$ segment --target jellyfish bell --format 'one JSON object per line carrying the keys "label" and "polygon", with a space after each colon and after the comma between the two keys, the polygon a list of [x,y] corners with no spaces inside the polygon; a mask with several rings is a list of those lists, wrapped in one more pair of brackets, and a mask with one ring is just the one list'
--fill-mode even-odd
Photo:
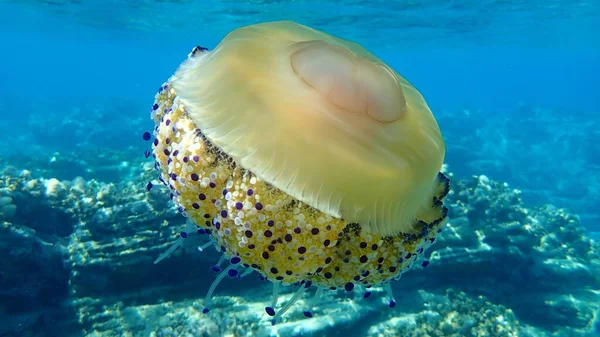
{"label": "jellyfish bell", "polygon": [[[211,298],[219,282],[225,277],[240,278],[252,272],[273,283],[273,301],[264,311],[276,321],[310,288],[317,288],[317,295],[327,289],[344,289],[348,291],[374,286],[384,286],[390,299],[389,306],[395,305],[389,283],[418,263],[441,231],[448,212],[442,203],[449,189],[449,181],[440,171],[445,153],[444,143],[436,121],[420,93],[394,70],[359,45],[289,21],[281,21],[248,26],[231,31],[213,51],[195,47],[172,77],[159,89],[152,107],[152,117],[155,123],[152,152],[159,179],[170,190],[170,197],[187,220],[187,226],[172,246],[154,262],[159,262],[173,253],[192,232],[208,238],[198,251],[213,246],[224,255],[210,270],[218,273],[204,301],[206,314],[210,311]],[[291,300],[275,311],[280,285],[295,285],[298,289]]]}
{"label": "jellyfish bell", "polygon": [[418,211],[428,205],[446,151],[438,125],[422,96],[411,84],[383,62],[359,45],[289,21],[258,24],[237,29],[228,34],[213,51],[187,60],[176,73],[172,85],[192,120],[207,138],[240,165],[289,195],[327,214],[361,226],[366,231],[384,235],[410,232]]}

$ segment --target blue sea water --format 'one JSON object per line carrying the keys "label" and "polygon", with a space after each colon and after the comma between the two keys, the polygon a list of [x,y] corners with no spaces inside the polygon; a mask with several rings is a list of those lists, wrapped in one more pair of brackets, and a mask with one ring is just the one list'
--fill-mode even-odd
{"label": "blue sea water", "polygon": [[550,204],[568,209],[579,216],[592,236],[600,237],[600,108],[600,2],[595,0],[520,0],[310,1],[233,1],[223,0],[191,1],[121,1],[50,0],[44,1],[0,1],[0,96],[3,100],[0,129],[0,164],[29,170],[41,176],[69,180],[79,176],[104,182],[120,182],[133,177],[144,161],[141,134],[151,129],[150,108],[156,90],[173,72],[195,45],[213,48],[227,32],[243,25],[274,20],[293,20],[360,43],[388,63],[416,86],[426,99],[438,120],[446,141],[448,170],[458,179],[482,174],[520,190],[527,205]]}

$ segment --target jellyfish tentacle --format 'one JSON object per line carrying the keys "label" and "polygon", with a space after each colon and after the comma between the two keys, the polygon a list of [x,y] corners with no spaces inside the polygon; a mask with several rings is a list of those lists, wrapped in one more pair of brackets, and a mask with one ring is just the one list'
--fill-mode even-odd
{"label": "jellyfish tentacle", "polygon": [[273,282],[273,290],[271,306],[273,308],[277,306],[278,298],[279,298],[280,286],[280,282]]}
{"label": "jellyfish tentacle", "polygon": [[215,242],[211,240],[212,241],[207,242],[204,244],[197,247],[197,250],[201,252],[205,250],[205,249],[210,247],[214,245],[215,243]]}
{"label": "jellyfish tentacle", "polygon": [[384,289],[389,299],[389,304],[387,305],[391,308],[394,308],[396,304],[393,294],[393,292],[390,283],[386,283],[384,286]]}
{"label": "jellyfish tentacle", "polygon": [[313,304],[318,304],[321,300],[323,293],[325,289],[324,287],[317,286],[317,290],[312,300]]}
{"label": "jellyfish tentacle", "polygon": [[220,257],[216,264],[213,265],[209,268],[213,271],[219,273],[222,271],[222,264],[227,260],[227,256],[224,254],[220,256]]}
{"label": "jellyfish tentacle", "polygon": [[240,273],[239,278],[240,279],[241,279],[250,274],[254,271],[252,268],[246,268],[243,273]]}
{"label": "jellyfish tentacle", "polygon": [[236,265],[228,265],[227,267],[220,272],[210,286],[204,301],[204,310],[208,310],[207,313],[210,309],[210,306],[213,294],[216,288],[219,284],[228,274],[230,270],[234,270],[235,266]]}
{"label": "jellyfish tentacle", "polygon": [[190,233],[192,233],[196,230],[196,226],[189,218],[186,222],[186,227],[184,231],[180,232],[177,240],[164,252],[157,257],[153,263],[153,264],[157,264],[163,260],[167,258],[177,249],[181,246]]}
{"label": "jellyfish tentacle", "polygon": [[276,312],[272,320],[271,319],[272,325],[275,325],[278,319],[297,302],[306,291],[309,287],[310,288],[312,283],[309,281],[301,284],[300,285],[298,289],[294,294],[279,311]]}

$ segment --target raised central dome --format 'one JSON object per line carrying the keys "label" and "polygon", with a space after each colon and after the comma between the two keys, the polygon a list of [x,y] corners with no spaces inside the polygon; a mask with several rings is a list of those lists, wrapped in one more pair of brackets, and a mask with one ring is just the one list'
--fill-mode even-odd
{"label": "raised central dome", "polygon": [[176,73],[172,83],[189,116],[206,137],[240,165],[289,195],[331,216],[360,224],[364,230],[385,235],[410,231],[417,212],[430,205],[435,181],[445,154],[445,147],[437,123],[423,98],[415,88],[391,68],[359,45],[289,21],[281,21],[243,27],[228,34],[213,51],[202,53],[185,61]]}

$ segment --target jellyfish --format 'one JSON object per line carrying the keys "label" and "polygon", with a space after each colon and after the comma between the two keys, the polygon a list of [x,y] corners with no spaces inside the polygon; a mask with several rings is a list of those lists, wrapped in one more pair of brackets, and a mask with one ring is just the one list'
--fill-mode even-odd
{"label": "jellyfish", "polygon": [[[253,272],[273,284],[273,301],[265,309],[274,324],[310,288],[316,289],[317,296],[329,290],[363,291],[367,298],[373,285],[385,287],[391,308],[395,303],[390,284],[415,265],[426,266],[429,262],[422,257],[441,231],[447,214],[443,201],[449,190],[449,180],[440,172],[445,154],[445,146],[439,127],[424,98],[410,83],[389,66],[360,45],[290,21],[280,21],[251,25],[233,30],[212,50],[196,46],[170,79],[159,88],[150,112],[155,125],[151,152],[161,183],[168,187],[171,199],[186,218],[188,225],[173,246],[155,261],[165,259],[191,233],[205,234],[207,239],[201,250],[214,246],[223,256],[211,269],[218,273],[204,300],[204,314],[210,311],[211,299],[217,286],[225,277],[240,278]],[[296,286],[294,295],[279,307],[277,299],[281,286]],[[144,139],[151,140],[153,136],[146,132]],[[313,317],[308,308],[304,316]]]}

